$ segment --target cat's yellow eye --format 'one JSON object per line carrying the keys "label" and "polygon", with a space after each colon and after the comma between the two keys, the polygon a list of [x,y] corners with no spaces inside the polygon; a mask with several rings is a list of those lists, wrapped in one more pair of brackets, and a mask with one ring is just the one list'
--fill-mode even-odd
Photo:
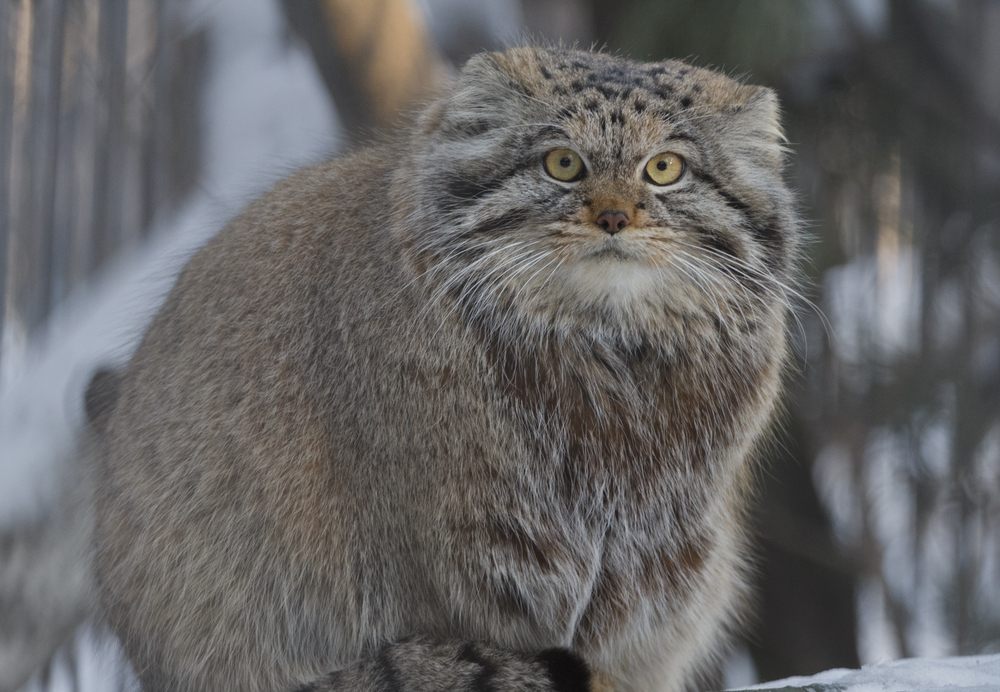
{"label": "cat's yellow eye", "polygon": [[585,166],[580,154],[568,148],[558,148],[550,151],[544,156],[544,167],[548,175],[561,182],[573,182],[582,178],[585,172]]}
{"label": "cat's yellow eye", "polygon": [[683,174],[685,169],[685,160],[679,155],[672,152],[664,152],[654,156],[646,163],[645,172],[649,180],[656,185],[665,186],[677,182]]}

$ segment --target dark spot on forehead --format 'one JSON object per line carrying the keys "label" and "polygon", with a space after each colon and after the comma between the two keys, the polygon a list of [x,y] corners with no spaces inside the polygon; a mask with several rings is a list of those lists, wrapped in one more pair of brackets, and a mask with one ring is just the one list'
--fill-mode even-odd
{"label": "dark spot on forehead", "polygon": [[663,99],[668,99],[672,97],[674,93],[673,87],[669,84],[661,84],[655,87],[653,91],[656,95]]}
{"label": "dark spot on forehead", "polygon": [[[553,56],[552,62],[547,63],[545,74],[552,76],[552,83],[547,87],[554,96],[578,96],[575,113],[600,115],[599,126],[606,133],[608,127],[624,125],[627,113],[651,117],[672,116],[680,109],[690,109],[703,89],[701,84],[691,84],[694,69],[681,65],[646,64],[617,61],[605,56],[581,57],[571,54],[567,56]],[[614,109],[615,103],[604,105],[608,101],[621,103],[620,107]],[[565,118],[569,113],[564,109],[560,113]]]}
{"label": "dark spot on forehead", "polygon": [[577,106],[573,105],[571,106],[565,106],[559,109],[557,114],[558,118],[564,120],[572,118],[578,111]]}
{"label": "dark spot on forehead", "polygon": [[622,96],[620,90],[605,84],[597,84],[594,88],[606,98],[610,99]]}

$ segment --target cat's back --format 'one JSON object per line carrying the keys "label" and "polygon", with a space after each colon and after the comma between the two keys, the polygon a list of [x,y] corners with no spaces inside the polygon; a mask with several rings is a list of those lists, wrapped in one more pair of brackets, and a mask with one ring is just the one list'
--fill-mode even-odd
{"label": "cat's back", "polygon": [[377,325],[379,312],[392,309],[386,297],[400,298],[387,287],[400,281],[401,267],[395,242],[382,224],[390,212],[385,192],[388,174],[376,148],[301,171],[280,183],[248,207],[189,260],[146,333],[125,374],[121,402],[111,426],[112,440],[117,432],[131,434],[133,425],[158,424],[162,418],[151,417],[149,409],[158,409],[173,420],[186,411],[194,424],[223,413],[218,406],[199,407],[198,399],[228,396],[228,410],[240,396],[255,397],[257,405],[267,405],[267,396],[281,396],[298,374],[316,384],[315,360],[336,341],[362,308],[371,317],[366,324]]}
{"label": "cat's back", "polygon": [[[398,252],[388,231],[387,173],[377,150],[369,150],[295,174],[248,208],[188,262],[146,334],[122,378],[120,394],[106,429],[99,482],[97,542],[101,580],[112,625],[146,619],[144,638],[128,642],[154,653],[144,659],[187,655],[179,633],[201,628],[231,632],[247,651],[281,649],[289,667],[256,672],[257,676],[281,675],[302,660],[322,660],[330,654],[309,649],[337,636],[338,626],[329,620],[341,604],[335,582],[353,580],[365,564],[331,564],[326,556],[344,555],[359,538],[351,534],[352,518],[363,513],[365,470],[348,464],[331,473],[331,464],[347,457],[331,427],[346,411],[330,409],[338,402],[356,401],[373,384],[360,379],[378,371],[357,366],[357,360],[372,357],[372,342],[384,341],[389,312],[399,311],[401,270]],[[246,603],[229,602],[251,592],[305,614],[304,622],[262,630],[246,628]],[[329,603],[309,602],[320,591],[330,594]],[[144,682],[157,684],[155,669]],[[337,388],[350,393],[330,397]],[[284,630],[286,642],[274,638]]]}

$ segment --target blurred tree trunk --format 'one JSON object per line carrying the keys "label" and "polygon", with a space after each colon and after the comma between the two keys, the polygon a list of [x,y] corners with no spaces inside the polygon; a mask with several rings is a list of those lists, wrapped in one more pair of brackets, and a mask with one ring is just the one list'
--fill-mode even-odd
{"label": "blurred tree trunk", "polygon": [[365,139],[377,129],[389,126],[402,111],[429,95],[447,72],[446,66],[428,35],[422,16],[410,0],[374,0],[367,2],[352,0],[282,0],[283,9],[291,27],[307,44],[336,107],[342,125],[352,140]]}
{"label": "blurred tree trunk", "polygon": [[114,247],[122,236],[123,177],[115,174],[121,170],[123,162],[122,139],[125,104],[126,54],[128,0],[103,0],[99,15],[98,46],[103,55],[100,64],[99,84],[102,88],[102,98],[98,113],[98,130],[94,164],[94,196],[93,225],[94,233],[90,247],[92,267]]}
{"label": "blurred tree trunk", "polygon": [[818,452],[808,431],[796,416],[786,415],[780,441],[782,453],[767,461],[756,509],[757,536],[754,559],[758,571],[756,600],[757,608],[747,642],[761,680],[770,680],[825,670],[836,667],[858,668],[856,600],[854,582],[857,568],[843,556],[833,537],[832,523],[815,490],[811,462]]}
{"label": "blurred tree trunk", "polygon": [[183,27],[181,7],[156,0],[0,0],[0,366],[21,356],[29,340],[44,336],[44,325],[52,310],[75,286],[88,278],[106,259],[147,232],[156,212],[178,201],[196,182],[198,173],[199,101],[205,52],[204,32]]}
{"label": "blurred tree trunk", "polygon": [[7,272],[11,217],[10,210],[11,197],[10,192],[10,177],[12,134],[15,51],[16,25],[16,9],[13,3],[0,0],[0,365],[2,365],[2,357],[7,309]]}

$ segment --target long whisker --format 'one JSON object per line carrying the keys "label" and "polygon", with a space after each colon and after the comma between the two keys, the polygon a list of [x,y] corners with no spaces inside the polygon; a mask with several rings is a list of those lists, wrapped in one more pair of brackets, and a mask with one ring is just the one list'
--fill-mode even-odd
{"label": "long whisker", "polygon": [[[786,306],[794,321],[801,336],[805,351],[803,355],[803,359],[808,359],[808,341],[804,324],[798,314],[792,307],[786,294],[775,289],[779,288],[783,291],[787,287],[773,276],[765,273],[738,259],[713,250],[684,243],[679,243],[686,246],[697,249],[697,254],[684,253],[690,260],[708,267],[714,274],[727,277],[731,283],[745,298],[756,302],[763,307],[767,307],[766,301],[752,290],[743,284],[740,280],[729,273],[727,264],[739,266],[747,271],[752,271],[767,283],[755,283],[756,286],[780,304]],[[767,282],[774,285],[768,287]]]}
{"label": "long whisker", "polygon": [[812,310],[820,320],[826,332],[827,337],[832,341],[833,328],[828,318],[818,305],[792,286],[780,280],[770,272],[758,267],[751,265],[745,261],[720,252],[714,249],[701,246],[696,246],[678,239],[678,243],[719,258],[723,264],[733,264],[753,275],[757,279],[762,280],[774,285]]}

